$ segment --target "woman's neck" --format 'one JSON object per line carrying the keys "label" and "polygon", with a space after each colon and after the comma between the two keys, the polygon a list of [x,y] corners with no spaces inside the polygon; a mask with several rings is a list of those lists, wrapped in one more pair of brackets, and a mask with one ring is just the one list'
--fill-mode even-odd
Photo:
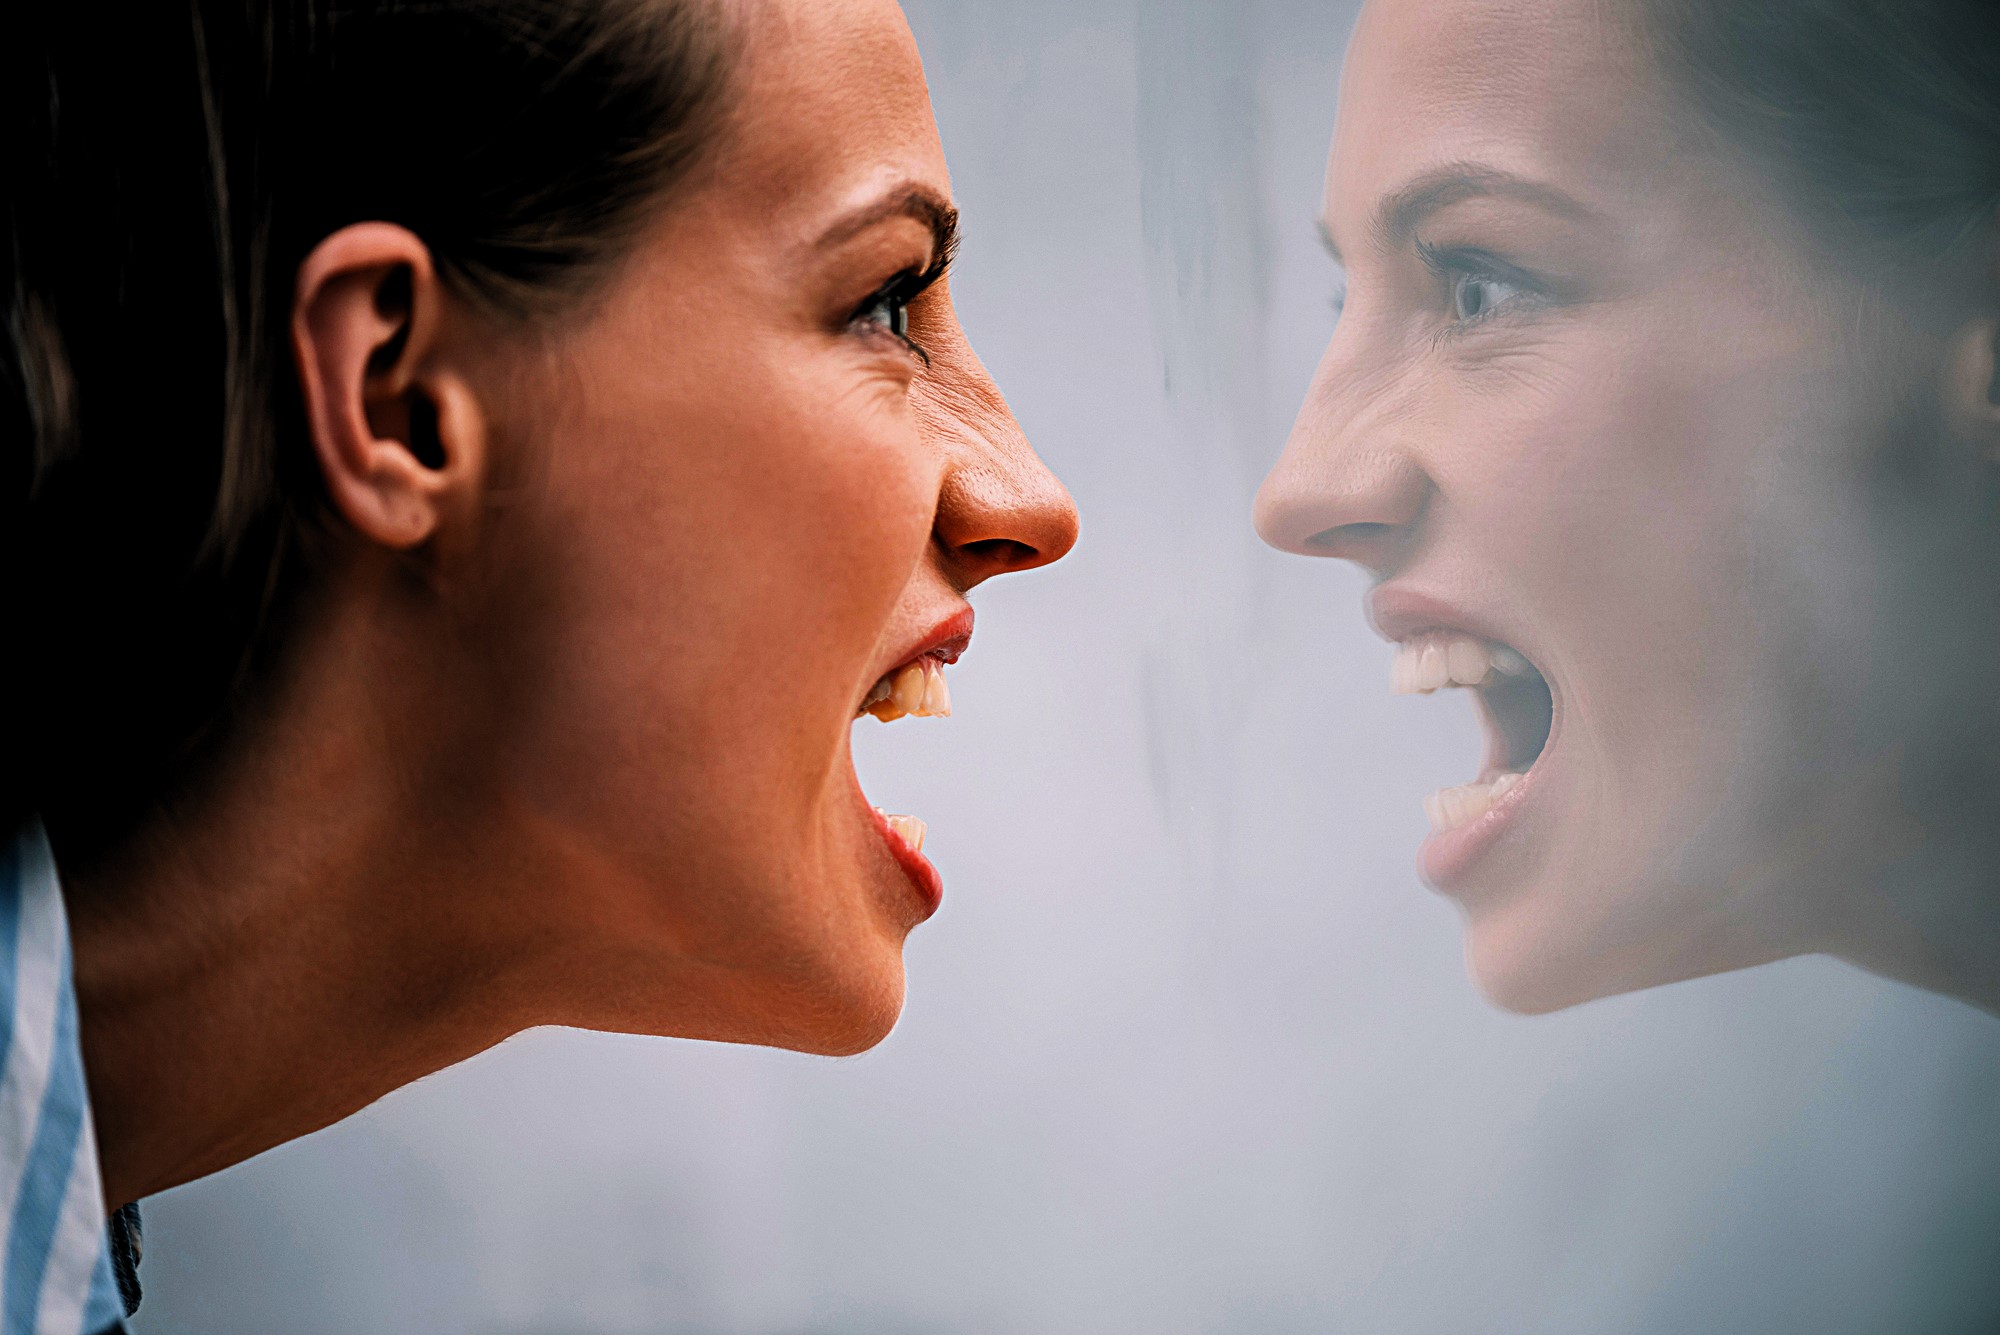
{"label": "woman's neck", "polygon": [[508,959],[504,943],[477,938],[508,929],[504,912],[472,916],[453,908],[478,902],[470,887],[504,901],[470,841],[452,835],[476,825],[451,808],[451,786],[425,782],[421,692],[385,686],[378,636],[352,625],[333,626],[305,662],[255,735],[196,796],[160,815],[114,859],[64,872],[85,1055],[108,1203],[124,1203],[222,1168],[339,1120],[402,1085],[481,1051],[517,1028],[495,1003],[495,961]]}

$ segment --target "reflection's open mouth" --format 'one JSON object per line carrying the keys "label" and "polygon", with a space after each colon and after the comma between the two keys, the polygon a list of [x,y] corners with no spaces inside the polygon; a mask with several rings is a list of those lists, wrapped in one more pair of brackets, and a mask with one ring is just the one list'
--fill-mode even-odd
{"label": "reflection's open mouth", "polygon": [[1554,720],[1554,696],[1544,675],[1519,652],[1510,647],[1455,632],[1429,632],[1399,642],[1391,681],[1398,694],[1428,694],[1447,689],[1470,689],[1476,693],[1488,735],[1488,753],[1478,781],[1432,794],[1424,804],[1432,826],[1441,835],[1470,825],[1484,817],[1523,780],[1542,755],[1549,742]]}

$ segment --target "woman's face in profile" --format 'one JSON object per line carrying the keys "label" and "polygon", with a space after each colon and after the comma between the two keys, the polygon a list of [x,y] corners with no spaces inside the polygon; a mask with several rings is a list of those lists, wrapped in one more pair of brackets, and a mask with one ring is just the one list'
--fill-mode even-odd
{"label": "woman's face in profile", "polygon": [[1883,601],[1869,534],[1868,471],[1934,350],[1885,311],[1858,320],[1859,290],[1820,264],[1765,187],[1683,126],[1621,7],[1596,0],[1371,0],[1350,49],[1327,179],[1323,224],[1346,274],[1345,308],[1284,457],[1260,497],[1260,528],[1277,546],[1358,561],[1378,577],[1369,613],[1398,650],[1394,687],[1408,693],[1473,686],[1487,727],[1488,753],[1432,802],[1422,871],[1465,909],[1473,971],[1501,1004],[1532,1011],[1838,944],[1851,888],[1899,850],[1884,822],[1890,774],[1859,726]]}
{"label": "woman's face in profile", "polygon": [[[745,5],[746,45],[726,141],[644,236],[600,299],[550,342],[495,365],[491,397],[510,406],[494,433],[525,482],[496,520],[509,554],[495,584],[505,732],[484,776],[560,880],[560,935],[530,947],[581,1025],[845,1051],[879,1040],[901,1008],[903,937],[936,909],[941,888],[913,826],[883,819],[860,791],[848,739],[862,709],[893,687],[876,713],[942,714],[942,668],[967,647],[973,620],[964,593],[990,575],[1056,560],[1074,541],[1075,516],[1062,486],[1042,468],[958,327],[941,274],[955,235],[950,185],[912,36],[892,0]],[[565,977],[591,980],[584,998]]]}

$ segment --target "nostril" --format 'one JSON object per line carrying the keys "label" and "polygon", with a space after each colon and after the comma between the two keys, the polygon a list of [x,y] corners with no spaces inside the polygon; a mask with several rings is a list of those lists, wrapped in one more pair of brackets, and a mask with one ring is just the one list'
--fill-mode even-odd
{"label": "nostril", "polygon": [[1305,546],[1329,553],[1347,553],[1359,548],[1370,548],[1382,545],[1393,536],[1396,526],[1387,523],[1357,522],[1326,529],[1307,537],[1304,542]]}
{"label": "nostril", "polygon": [[1419,534],[1417,524],[1374,521],[1357,521],[1322,529],[1304,538],[1292,550],[1302,554],[1350,561],[1383,575],[1406,558]]}
{"label": "nostril", "polygon": [[1036,561],[1039,555],[1037,549],[1025,543],[1009,539],[997,538],[960,544],[959,552],[980,564],[994,569],[1009,570],[1020,568]]}

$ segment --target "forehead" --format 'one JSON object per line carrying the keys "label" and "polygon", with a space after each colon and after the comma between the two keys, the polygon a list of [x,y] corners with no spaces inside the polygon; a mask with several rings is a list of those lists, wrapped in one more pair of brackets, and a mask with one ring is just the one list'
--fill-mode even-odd
{"label": "forehead", "polygon": [[1632,186],[1675,154],[1663,91],[1645,59],[1628,0],[1369,0],[1357,25],[1342,77],[1338,122],[1327,181],[1329,218],[1351,215],[1420,173],[1455,163],[1472,163],[1548,182],[1590,203]]}
{"label": "forehead", "polygon": [[917,47],[900,7],[893,0],[747,0],[740,8],[746,40],[731,145],[722,164],[722,180],[730,187],[751,193],[775,215],[821,214],[892,182],[926,184],[945,194],[950,186]]}

